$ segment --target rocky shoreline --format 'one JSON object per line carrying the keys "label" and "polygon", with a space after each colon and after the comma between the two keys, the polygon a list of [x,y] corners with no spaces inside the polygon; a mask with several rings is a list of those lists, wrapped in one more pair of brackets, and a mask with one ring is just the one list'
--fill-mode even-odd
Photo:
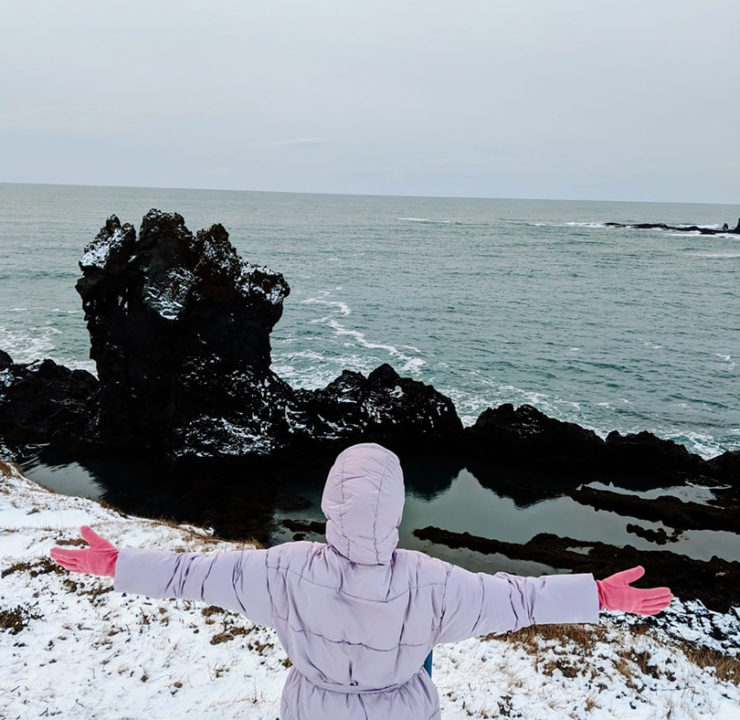
{"label": "rocky shoreline", "polygon": [[[0,349],[0,454],[10,459],[35,447],[47,447],[84,459],[133,454],[162,464],[161,487],[191,495],[194,509],[213,490],[233,496],[233,514],[219,520],[226,536],[244,532],[236,519],[242,502],[254,509],[251,535],[280,502],[280,478],[311,465],[323,465],[348,443],[379,441],[403,456],[427,456],[434,464],[414,492],[434,494],[449,484],[457,471],[467,467],[483,485],[522,504],[560,495],[633,518],[658,521],[674,529],[712,529],[740,533],[740,451],[729,451],[707,461],[681,445],[646,432],[623,435],[614,430],[605,439],[578,425],[551,418],[530,405],[503,405],[483,411],[472,426],[464,427],[451,400],[428,384],[402,377],[387,363],[367,374],[347,370],[321,390],[294,389],[271,369],[270,333],[280,318],[290,287],[281,274],[245,261],[237,253],[221,224],[191,234],[180,215],[150,210],[138,231],[111,215],[95,239],[85,247],[76,288],[81,297],[98,377],[83,370],[72,370],[47,359],[18,364]],[[713,500],[707,506],[666,497],[651,500],[578,486],[595,480],[633,490],[694,484],[712,488]],[[155,495],[156,484],[115,489],[116,504],[137,508],[133,495]],[[673,553],[657,554],[649,561],[676,570]],[[668,537],[633,526],[635,534],[655,533],[656,543]],[[521,545],[533,560],[540,546]],[[716,566],[714,577],[738,571]],[[598,550],[607,558],[613,549]]]}
{"label": "rocky shoreline", "polygon": [[271,370],[270,335],[291,289],[281,274],[239,258],[221,224],[191,234],[180,215],[151,210],[143,219],[139,232],[112,215],[93,241],[85,247],[76,288],[81,297],[98,378],[83,370],[71,370],[48,359],[19,364],[0,349],[0,437],[9,448],[41,443],[66,451],[96,454],[130,448],[166,459],[173,467],[184,462],[242,462],[331,451],[358,440],[380,441],[400,451],[432,448],[471,463],[547,471],[549,478],[566,477],[571,485],[589,477],[627,476],[663,482],[680,482],[691,479],[733,483],[740,467],[740,451],[729,452],[707,461],[678,444],[646,432],[624,435],[614,431],[604,439],[578,425],[551,419],[529,404],[516,408],[509,404],[486,409],[471,427],[463,427],[452,401],[429,385],[401,376],[387,363],[367,375],[347,370],[321,390],[294,389]]}

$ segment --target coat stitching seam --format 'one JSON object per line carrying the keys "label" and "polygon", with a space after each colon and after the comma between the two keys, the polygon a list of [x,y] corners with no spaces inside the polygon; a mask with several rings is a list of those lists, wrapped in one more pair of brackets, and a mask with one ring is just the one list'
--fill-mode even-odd
{"label": "coat stitching seam", "polygon": [[376,562],[380,563],[379,556],[379,552],[377,534],[377,523],[380,499],[384,482],[386,478],[392,457],[387,455],[381,475],[376,501],[373,524],[373,540],[376,558]]}
{"label": "coat stitching seam", "polygon": [[[319,587],[339,593],[347,597],[367,601],[371,598],[351,594],[335,586],[325,585],[312,580],[296,570],[279,566],[266,565],[267,569],[285,572],[295,575],[300,579],[314,586]],[[422,584],[410,586],[391,598],[375,601],[379,603],[384,603],[402,597],[413,590],[417,590],[428,587],[443,586],[444,582],[431,582]]]}
{"label": "coat stitching seam", "polygon": [[329,638],[321,633],[316,632],[303,628],[296,628],[292,626],[286,617],[275,614],[274,617],[284,622],[292,632],[305,634],[319,637],[328,642],[336,644],[348,645],[361,647],[378,652],[394,652],[400,647],[420,647],[428,645],[427,641],[416,643],[400,642],[394,643],[393,647],[387,648],[377,648],[362,642],[354,642],[343,640]]}

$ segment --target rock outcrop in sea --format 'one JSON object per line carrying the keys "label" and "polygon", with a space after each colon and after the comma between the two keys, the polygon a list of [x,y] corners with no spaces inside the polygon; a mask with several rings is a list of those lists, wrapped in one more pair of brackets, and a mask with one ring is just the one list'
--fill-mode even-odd
{"label": "rock outcrop in sea", "polygon": [[[464,429],[451,400],[429,385],[399,375],[385,363],[366,376],[348,369],[322,390],[294,389],[271,369],[270,333],[282,314],[290,288],[281,273],[242,260],[221,224],[191,234],[180,215],[151,210],[143,219],[139,232],[112,215],[95,239],[85,247],[76,288],[81,297],[98,378],[83,370],[71,370],[48,360],[17,364],[0,350],[0,439],[9,447],[43,442],[59,449],[104,454],[112,450],[147,452],[170,461],[243,462],[329,453],[350,442],[378,441],[398,451],[416,449],[464,462],[486,484],[501,486],[495,470],[508,465],[530,473],[519,483],[535,493],[551,488],[573,487],[587,479],[607,479],[615,474],[667,483],[696,479],[737,485],[738,452],[726,453],[707,462],[678,444],[645,432],[623,436],[614,431],[604,440],[589,429],[550,418],[533,407],[505,405],[484,411],[473,426]],[[729,500],[738,504],[737,489]]]}
{"label": "rock outcrop in sea", "polygon": [[704,235],[731,234],[740,234],[740,219],[738,219],[737,225],[732,229],[726,222],[720,227],[712,227],[692,225],[682,225],[676,226],[663,223],[632,223],[606,222],[604,226],[608,227],[642,229],[653,229],[668,230],[676,232],[697,232]]}
{"label": "rock outcrop in sea", "polygon": [[440,443],[460,433],[462,426],[451,400],[424,383],[401,377],[386,364],[366,376],[348,370],[322,390],[294,390],[271,369],[270,332],[283,313],[283,302],[291,290],[281,274],[241,259],[220,224],[191,234],[180,215],[151,210],[144,218],[139,231],[111,216],[95,239],[86,246],[79,265],[83,275],[75,286],[81,297],[99,380],[86,371],[66,369],[47,359],[42,364],[14,364],[5,352],[0,359],[0,432],[14,442],[49,442],[62,449],[134,448],[166,456],[174,461],[197,458],[241,460],[268,457],[276,453],[365,439],[393,444]]}

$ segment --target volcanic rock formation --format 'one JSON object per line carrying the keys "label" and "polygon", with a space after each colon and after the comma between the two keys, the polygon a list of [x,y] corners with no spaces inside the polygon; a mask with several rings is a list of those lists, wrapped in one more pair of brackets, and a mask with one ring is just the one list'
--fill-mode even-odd
{"label": "volcanic rock formation", "polygon": [[113,215],[87,247],[79,264],[83,274],[75,286],[81,297],[91,341],[90,355],[97,367],[99,382],[88,372],[67,370],[46,359],[41,366],[14,364],[5,352],[0,359],[0,430],[17,440],[48,441],[66,449],[88,446],[147,449],[175,460],[186,458],[242,459],[271,455],[274,451],[363,439],[380,441],[395,445],[440,440],[458,435],[462,426],[451,401],[428,385],[399,376],[386,364],[367,376],[348,370],[324,389],[295,391],[270,369],[270,331],[280,318],[289,287],[282,275],[240,259],[221,224],[192,235],[180,215],[151,210],[144,218],[139,233]]}
{"label": "volcanic rock formation", "polygon": [[726,453],[708,462],[679,445],[646,432],[623,436],[614,431],[605,440],[578,425],[551,419],[533,407],[505,405],[484,411],[473,426],[464,430],[451,400],[430,386],[400,375],[384,363],[367,376],[347,370],[321,390],[294,390],[271,370],[270,332],[280,317],[290,288],[281,274],[240,259],[221,224],[191,234],[180,215],[151,210],[143,219],[139,233],[112,215],[95,239],[85,247],[76,288],[81,296],[99,380],[86,371],[66,369],[49,360],[17,365],[0,350],[0,438],[7,446],[46,442],[59,449],[102,453],[129,448],[169,459],[238,462],[324,451],[352,442],[376,440],[400,452],[415,449],[464,462],[485,485],[505,490],[506,481],[494,473],[506,465],[530,472],[529,478],[518,482],[517,492],[541,494],[616,474],[639,482],[679,483],[689,478],[729,482],[727,504],[738,506],[738,453]]}

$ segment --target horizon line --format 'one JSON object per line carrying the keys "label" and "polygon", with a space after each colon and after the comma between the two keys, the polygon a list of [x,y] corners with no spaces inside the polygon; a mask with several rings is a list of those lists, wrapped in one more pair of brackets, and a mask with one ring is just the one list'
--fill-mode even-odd
{"label": "horizon line", "polygon": [[709,201],[645,200],[635,200],[592,198],[515,197],[507,196],[461,195],[428,195],[373,193],[353,193],[287,190],[265,190],[199,187],[175,186],[98,184],[19,181],[0,181],[0,185],[20,185],[58,187],[99,188],[145,190],[169,190],[203,192],[247,193],[262,194],[305,195],[344,197],[367,197],[455,200],[493,200],[559,202],[590,202],[613,203],[646,204],[707,205],[728,206],[740,203],[740,199],[737,203]]}

